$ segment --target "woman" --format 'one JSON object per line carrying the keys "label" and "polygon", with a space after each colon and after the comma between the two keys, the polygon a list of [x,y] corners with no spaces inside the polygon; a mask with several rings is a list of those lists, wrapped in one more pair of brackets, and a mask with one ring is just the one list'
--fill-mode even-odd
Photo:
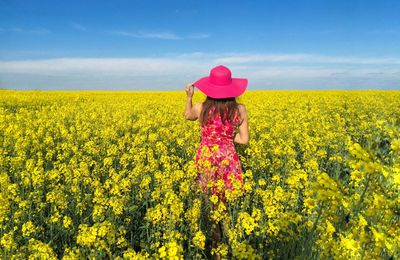
{"label": "woman", "polygon": [[[248,80],[240,78],[231,78],[231,71],[226,67],[221,65],[212,69],[209,77],[204,77],[193,83],[187,85],[185,90],[187,94],[187,98],[186,107],[184,115],[187,120],[195,120],[199,119],[202,137],[196,156],[196,165],[198,172],[198,176],[196,180],[202,188],[204,200],[205,195],[210,196],[215,194],[222,203],[226,203],[224,190],[220,190],[214,185],[210,191],[207,186],[210,182],[214,183],[219,180],[223,180],[225,189],[233,190],[232,177],[243,184],[242,171],[240,162],[234,146],[234,142],[241,144],[248,144],[249,137],[247,112],[245,106],[236,102],[236,97],[242,94],[247,87]],[[213,220],[213,247],[216,248],[221,239],[222,233],[221,221],[217,225]],[[194,92],[194,86],[207,95],[206,101],[192,105],[192,99]],[[234,130],[239,130],[236,134]],[[212,205],[214,210],[214,202]]]}

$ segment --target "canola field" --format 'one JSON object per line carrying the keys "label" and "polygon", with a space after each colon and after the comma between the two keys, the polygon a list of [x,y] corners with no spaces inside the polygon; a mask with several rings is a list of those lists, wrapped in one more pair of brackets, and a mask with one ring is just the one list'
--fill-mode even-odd
{"label": "canola field", "polygon": [[[208,259],[217,252],[225,259],[400,259],[400,91],[314,90],[248,91],[237,100],[246,106],[249,118],[250,141],[248,145],[235,144],[243,168],[244,190],[225,191],[229,203],[226,207],[213,196],[204,201],[196,184],[195,156],[201,136],[198,121],[186,121],[183,115],[186,98],[186,92],[70,91],[23,91],[1,90],[0,95],[0,259]],[[221,246],[211,251],[211,218],[223,224],[224,232]],[[202,102],[206,96],[196,91],[192,102]],[[210,211],[212,203],[216,208]]]}

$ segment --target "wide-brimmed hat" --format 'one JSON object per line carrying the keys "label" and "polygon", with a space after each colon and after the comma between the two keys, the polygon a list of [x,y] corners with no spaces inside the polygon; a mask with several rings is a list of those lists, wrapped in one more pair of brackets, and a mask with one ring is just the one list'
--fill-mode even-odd
{"label": "wide-brimmed hat", "polygon": [[209,76],[203,77],[192,84],[205,94],[210,97],[215,98],[227,98],[240,96],[246,89],[249,81],[245,78],[231,78],[231,71],[226,66],[220,65],[211,69]]}

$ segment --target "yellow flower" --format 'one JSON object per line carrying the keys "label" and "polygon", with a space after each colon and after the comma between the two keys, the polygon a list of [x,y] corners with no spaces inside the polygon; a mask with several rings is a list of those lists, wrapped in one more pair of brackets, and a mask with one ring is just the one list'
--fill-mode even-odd
{"label": "yellow flower", "polygon": [[211,149],[213,152],[218,152],[219,150],[219,145],[218,144],[214,144]]}
{"label": "yellow flower", "polygon": [[223,259],[227,256],[228,252],[228,250],[229,246],[223,243],[221,244],[219,244],[217,248],[212,248],[211,253],[212,255],[216,255],[217,254]]}
{"label": "yellow flower", "polygon": [[355,181],[357,183],[361,181],[364,177],[364,175],[361,171],[357,170],[355,170],[351,172],[350,176],[351,180]]}
{"label": "yellow flower", "polygon": [[65,228],[69,228],[70,227],[72,223],[72,219],[68,216],[64,216],[63,221],[63,225]]}
{"label": "yellow flower", "polygon": [[161,246],[163,247],[159,248],[159,250],[158,250],[160,258],[163,258],[167,256],[166,247],[165,246]]}
{"label": "yellow flower", "polygon": [[29,255],[29,259],[44,259],[55,260],[58,258],[57,257],[50,245],[41,241],[32,238],[30,239],[29,240],[28,247]]}
{"label": "yellow flower", "polygon": [[218,196],[214,194],[211,196],[210,196],[209,200],[210,198],[210,200],[213,204],[217,204],[218,200]]}
{"label": "yellow flower", "polygon": [[200,230],[198,231],[197,231],[193,239],[193,244],[197,247],[203,250],[204,250],[205,244],[205,239],[206,239],[204,234],[203,234],[201,230]]}
{"label": "yellow flower", "polygon": [[[207,234],[202,232],[208,217],[217,222],[223,222],[227,242],[212,250],[223,258],[245,259],[278,258],[290,241],[296,240],[296,235],[307,230],[315,232],[315,242],[310,249],[322,259],[380,259],[383,255],[394,257],[400,236],[394,210],[399,203],[400,173],[400,138],[398,102],[400,91],[267,91],[246,92],[242,98],[249,112],[250,145],[238,151],[244,183],[235,179],[234,173],[226,176],[231,182],[233,190],[222,180],[205,182],[210,190],[217,188],[226,198],[227,204],[222,203],[217,196],[211,198],[215,206],[211,213],[206,211],[209,205],[202,205],[201,191],[194,182],[201,172],[203,179],[209,179],[219,166],[229,169],[230,158],[222,158],[219,165],[213,165],[211,157],[223,149],[217,145],[205,147],[197,154],[202,130],[197,123],[183,120],[177,107],[185,104],[179,93],[105,92],[48,92],[2,90],[0,94],[0,124],[3,140],[0,150],[0,166],[6,171],[0,171],[0,253],[5,258],[32,259],[50,259],[56,257],[53,246],[61,244],[63,236],[57,233],[63,231],[39,232],[45,226],[60,226],[75,240],[76,248],[66,247],[62,253],[65,259],[89,258],[144,259],[156,258],[181,259],[189,252],[183,252],[183,245],[191,244],[190,257],[200,259],[206,247]],[[134,243],[141,251],[136,253],[131,247],[129,239],[140,239]],[[207,98],[200,92],[193,99],[200,102]],[[344,212],[351,217],[344,219],[336,212]],[[144,221],[137,221],[142,216]]]}
{"label": "yellow flower", "polygon": [[399,152],[400,150],[400,139],[395,139],[391,141],[391,147],[390,147],[393,152]]}
{"label": "yellow flower", "polygon": [[396,186],[400,188],[400,168],[395,168],[394,171],[393,178],[393,182]]}
{"label": "yellow flower", "polygon": [[225,159],[224,158],[221,162],[221,164],[225,166],[229,165],[229,160]]}
{"label": "yellow flower", "polygon": [[76,239],[77,244],[83,245],[86,246],[90,246],[94,244],[96,240],[97,234],[97,228],[95,227],[88,227],[88,225],[86,224],[83,224],[79,225],[79,232]]}
{"label": "yellow flower", "polygon": [[360,252],[361,246],[360,248],[360,243],[356,240],[350,237],[343,236],[342,234],[339,234],[340,239],[340,243],[343,250],[341,253],[341,256],[344,257],[348,257],[353,259],[357,258],[357,260],[361,256]]}
{"label": "yellow flower", "polygon": [[16,248],[17,245],[16,244],[13,237],[13,231],[11,231],[9,232],[4,234],[2,238],[1,236],[0,243],[0,244],[5,250],[10,251]]}
{"label": "yellow flower", "polygon": [[275,175],[272,177],[272,181],[274,181],[278,183],[280,182],[280,176],[279,175]]}
{"label": "yellow flower", "polygon": [[326,230],[325,232],[329,234],[333,234],[336,230],[335,228],[329,220],[327,220],[326,223]]}
{"label": "yellow flower", "polygon": [[253,217],[252,217],[246,212],[240,212],[238,216],[238,222],[241,226],[241,227],[245,229],[245,232],[248,236],[257,226],[258,228],[258,224],[255,221]]}
{"label": "yellow flower", "polygon": [[373,227],[370,227],[373,234],[373,239],[375,240],[376,246],[381,247],[383,247],[385,243],[385,235],[377,230]]}
{"label": "yellow flower", "polygon": [[31,222],[33,221],[29,221],[25,223],[22,226],[22,232],[24,237],[28,237],[33,233],[35,233],[37,229],[33,223]]}
{"label": "yellow flower", "polygon": [[357,225],[361,233],[364,233],[364,229],[363,228],[368,225],[368,223],[362,215],[359,215],[359,220]]}
{"label": "yellow flower", "polygon": [[226,216],[227,212],[226,213],[226,208],[225,203],[218,203],[217,209],[211,210],[211,217],[214,221],[218,223],[219,222]]}
{"label": "yellow flower", "polygon": [[259,179],[258,181],[258,185],[262,187],[266,185],[266,183],[265,179]]}
{"label": "yellow flower", "polygon": [[179,245],[178,245],[176,241],[172,240],[173,241],[168,242],[164,245],[158,249],[159,256],[160,258],[177,259],[182,259],[182,247]]}

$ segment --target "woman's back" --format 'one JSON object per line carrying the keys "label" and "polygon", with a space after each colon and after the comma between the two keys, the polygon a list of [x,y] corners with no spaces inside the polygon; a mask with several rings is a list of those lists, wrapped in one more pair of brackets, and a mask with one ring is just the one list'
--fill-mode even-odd
{"label": "woman's back", "polygon": [[[197,180],[201,185],[204,192],[207,192],[207,186],[210,181],[224,180],[225,185],[224,189],[228,189],[232,190],[233,186],[228,176],[231,176],[242,183],[243,181],[241,174],[242,173],[240,161],[234,146],[234,131],[240,121],[240,115],[238,110],[235,112],[231,122],[228,121],[222,122],[221,117],[218,112],[214,114],[215,108],[211,107],[208,113],[210,116],[204,126],[200,126],[202,135],[202,139],[199,146],[196,156],[196,163],[198,171],[198,175]],[[225,201],[225,196],[224,191],[218,191],[215,186],[211,191],[211,192],[219,197],[221,201]]]}
{"label": "woman's back", "polygon": [[[230,123],[228,119],[224,122],[223,122],[219,113],[214,114],[215,107],[211,107],[209,111],[209,116],[207,122],[204,126],[200,126],[202,139],[201,144],[211,145],[215,144],[222,145],[233,145],[234,132],[240,121],[239,111],[237,110],[234,115]],[[225,110],[225,115],[227,112]]]}

